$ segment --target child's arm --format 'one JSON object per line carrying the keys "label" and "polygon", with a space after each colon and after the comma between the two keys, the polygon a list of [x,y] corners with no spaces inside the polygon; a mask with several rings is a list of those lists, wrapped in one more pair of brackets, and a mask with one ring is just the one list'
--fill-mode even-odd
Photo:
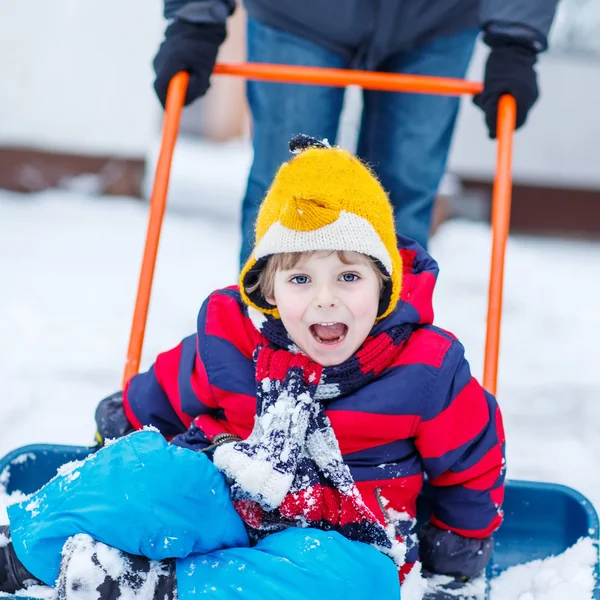
{"label": "child's arm", "polygon": [[[251,356],[255,346],[255,329],[242,310],[241,300],[235,288],[226,288],[212,293],[203,304],[198,315],[197,333],[186,338],[175,348],[159,355],[154,365],[146,372],[134,376],[123,391],[121,402],[118,394],[103,401],[97,410],[97,421],[100,437],[119,437],[104,434],[101,425],[106,424],[110,430],[121,432],[130,425],[136,430],[149,425],[155,427],[174,444],[198,450],[236,437],[241,433],[226,418],[224,409],[218,404],[216,390],[228,389],[232,382],[242,385],[249,383],[254,390],[254,369]],[[210,383],[206,369],[212,370]]]}
{"label": "child's arm", "polygon": [[96,419],[100,441],[108,437],[118,437],[134,429],[140,429],[146,426],[154,426],[167,438],[176,444],[196,449],[202,449],[210,444],[213,436],[225,430],[217,419],[213,418],[218,408],[211,395],[199,345],[205,340],[205,330],[211,295],[203,305],[198,316],[198,333],[187,337],[176,347],[159,355],[148,371],[135,375],[126,386],[122,393],[115,394],[101,402],[96,413]]}
{"label": "child's arm", "polygon": [[96,410],[95,416],[98,442],[103,444],[106,439],[118,438],[145,426],[154,426],[168,439],[188,431],[193,418],[184,408],[195,414],[206,412],[193,389],[196,365],[194,361],[196,334],[186,338],[175,348],[158,355],[156,361],[148,371],[135,375],[126,386],[124,390],[111,395],[100,402]]}
{"label": "child's arm", "polygon": [[421,556],[426,567],[435,572],[471,576],[484,568],[491,553],[491,534],[500,526],[502,519],[501,507],[504,494],[504,434],[500,410],[494,397],[485,391],[472,376],[461,344],[455,340],[447,353],[437,377],[430,399],[416,433],[416,444],[433,490],[432,512],[429,525],[421,532]]}
{"label": "child's arm", "polygon": [[148,371],[135,375],[126,386],[123,392],[123,401],[125,414],[129,422],[136,430],[146,426],[155,426],[165,437],[169,438],[186,431],[192,422],[192,417],[184,408],[197,408],[199,403],[192,386],[195,369],[197,336],[195,334],[185,338],[178,346],[159,355]]}

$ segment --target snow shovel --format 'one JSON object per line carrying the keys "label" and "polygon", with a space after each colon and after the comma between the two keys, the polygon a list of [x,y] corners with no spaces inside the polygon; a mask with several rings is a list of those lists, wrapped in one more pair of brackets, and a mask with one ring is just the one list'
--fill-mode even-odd
{"label": "snow shovel", "polygon": [[[494,575],[511,566],[561,553],[582,537],[591,537],[597,541],[599,533],[598,517],[591,503],[580,493],[566,486],[541,482],[507,481],[504,508],[506,521],[495,535],[495,548],[488,575]],[[499,105],[497,159],[492,211],[492,249],[483,384],[492,394],[496,393],[501,318],[505,248],[509,231],[512,181],[511,170],[513,134],[516,115],[516,106],[513,97],[503,96]],[[188,80],[187,74],[181,72],[171,81],[167,100],[161,148],[156,170],[146,241],[122,385],[138,372],[144,336],[155,264],[166,201],[172,157]],[[347,70],[247,63],[243,64],[218,64],[213,72],[218,75],[234,75],[264,81],[339,86],[357,85],[367,89],[404,92],[453,95],[474,94],[481,90],[481,83],[455,79]],[[0,482],[9,494],[13,492],[32,493],[49,480],[64,463],[85,458],[94,448],[86,447],[36,444],[19,448],[0,459]],[[420,498],[419,515],[428,515],[427,491]],[[600,600],[600,588],[596,587],[594,598]]]}

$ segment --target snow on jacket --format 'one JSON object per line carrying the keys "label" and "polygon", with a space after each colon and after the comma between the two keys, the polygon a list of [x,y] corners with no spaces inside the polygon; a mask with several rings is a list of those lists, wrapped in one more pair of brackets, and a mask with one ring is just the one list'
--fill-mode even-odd
{"label": "snow on jacket", "polygon": [[[419,555],[412,529],[416,515],[416,502],[426,473],[433,488],[431,523],[445,530],[450,530],[469,538],[484,539],[499,527],[502,519],[501,505],[504,493],[504,437],[501,415],[494,397],[485,391],[471,375],[462,345],[449,333],[433,325],[432,295],[438,270],[436,262],[416,244],[405,239],[401,251],[405,270],[401,300],[393,313],[374,327],[373,334],[397,322],[418,324],[395,363],[372,382],[350,394],[327,402],[326,410],[346,462],[366,503],[383,525],[393,523],[408,545],[407,563],[412,563]],[[218,434],[230,433],[246,439],[253,427],[256,406],[253,352],[260,339],[235,286],[212,293],[199,312],[197,334],[185,338],[177,347],[160,355],[148,372],[134,376],[124,391],[125,412],[131,424],[137,428],[151,424],[177,443],[198,449],[206,448]],[[186,439],[185,432],[194,423],[194,437]]]}
{"label": "snow on jacket", "polygon": [[[170,445],[156,431],[135,432],[107,446],[84,461],[63,468],[60,474],[25,501],[8,509],[13,543],[19,559],[32,574],[52,586],[59,575],[62,548],[71,536],[82,534],[132,554],[142,554],[153,560],[176,558],[177,592],[179,600],[190,600],[200,594],[222,599],[242,597],[246,600],[304,600],[314,588],[330,600],[369,600],[374,596],[382,600],[398,600],[399,591],[396,567],[390,559],[368,545],[347,540],[335,532],[293,528],[271,535],[251,549],[243,522],[236,512],[223,476],[204,454]],[[80,589],[88,589],[99,583],[93,571]],[[83,591],[75,597],[86,597]]]}
{"label": "snow on jacket", "polygon": [[[380,63],[394,53],[411,49],[426,41],[450,35],[471,28],[481,27],[483,31],[504,35],[530,43],[539,50],[547,48],[547,38],[554,16],[558,0],[343,0],[301,0],[243,0],[249,16],[268,25],[308,39],[346,57],[352,67],[371,69],[380,68]],[[166,19],[178,18],[194,22],[223,22],[235,8],[236,0],[164,0]]]}

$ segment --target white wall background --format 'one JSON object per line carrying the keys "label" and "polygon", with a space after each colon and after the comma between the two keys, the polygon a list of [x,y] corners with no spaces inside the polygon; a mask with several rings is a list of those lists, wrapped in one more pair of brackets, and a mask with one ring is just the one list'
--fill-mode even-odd
{"label": "white wall background", "polygon": [[[16,2],[0,2],[0,145],[23,145],[69,152],[145,156],[160,127],[161,110],[152,90],[151,61],[163,33],[162,0],[20,0]],[[547,53],[541,56],[539,68],[542,97],[531,114],[527,127],[516,135],[514,169],[516,181],[600,188],[600,119],[598,112],[600,93],[600,58]],[[481,112],[465,98],[449,163],[450,169],[460,175],[488,179],[493,175],[496,145],[488,139]],[[480,44],[472,62],[468,78],[481,79],[487,50]]]}
{"label": "white wall background", "polygon": [[0,144],[30,146],[70,152],[97,154],[113,153],[123,156],[143,156],[157,129],[160,117],[159,105],[152,90],[151,60],[163,33],[162,0],[18,0],[0,2]]}
{"label": "white wall background", "polygon": [[[521,183],[532,183],[560,187],[577,187],[600,189],[600,56],[557,53],[545,53],[540,56],[537,68],[540,91],[540,98],[532,110],[525,126],[515,134],[513,163],[514,181]],[[489,139],[483,114],[468,97],[464,97],[462,103],[447,169],[462,178],[472,178],[490,181],[494,176],[497,143]],[[349,148],[355,147],[361,101],[359,89],[349,89],[342,117],[340,145]],[[467,76],[471,80],[482,80],[488,49],[483,43],[478,42]]]}
{"label": "white wall background", "polygon": [[[524,128],[515,134],[513,167],[515,181],[523,183],[543,183],[549,185],[600,189],[600,56],[588,57],[555,53],[545,53],[540,56],[538,67],[540,98],[531,112]],[[490,179],[493,175],[495,162],[496,144],[488,139],[482,112],[465,98],[463,102],[449,163],[449,169],[461,176]],[[482,80],[487,49],[480,43],[473,58],[468,77],[477,80]]]}

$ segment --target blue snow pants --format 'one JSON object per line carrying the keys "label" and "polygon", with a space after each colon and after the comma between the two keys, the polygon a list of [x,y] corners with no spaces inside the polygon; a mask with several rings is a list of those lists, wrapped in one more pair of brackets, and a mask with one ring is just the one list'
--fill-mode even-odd
{"label": "blue snow pants", "polygon": [[13,543],[17,556],[31,573],[49,585],[53,585],[58,577],[63,545],[69,537],[81,533],[126,552],[154,559],[176,558],[178,598],[187,600],[199,593],[209,593],[218,598],[242,597],[247,600],[304,600],[313,593],[330,600],[398,600],[400,591],[396,567],[390,559],[368,545],[348,540],[336,533],[310,529],[292,528],[272,534],[251,548],[245,527],[231,501],[228,487],[222,475],[205,455],[170,445],[156,431],[140,431],[114,442],[82,462],[65,466],[56,477],[25,501],[8,509]]}

